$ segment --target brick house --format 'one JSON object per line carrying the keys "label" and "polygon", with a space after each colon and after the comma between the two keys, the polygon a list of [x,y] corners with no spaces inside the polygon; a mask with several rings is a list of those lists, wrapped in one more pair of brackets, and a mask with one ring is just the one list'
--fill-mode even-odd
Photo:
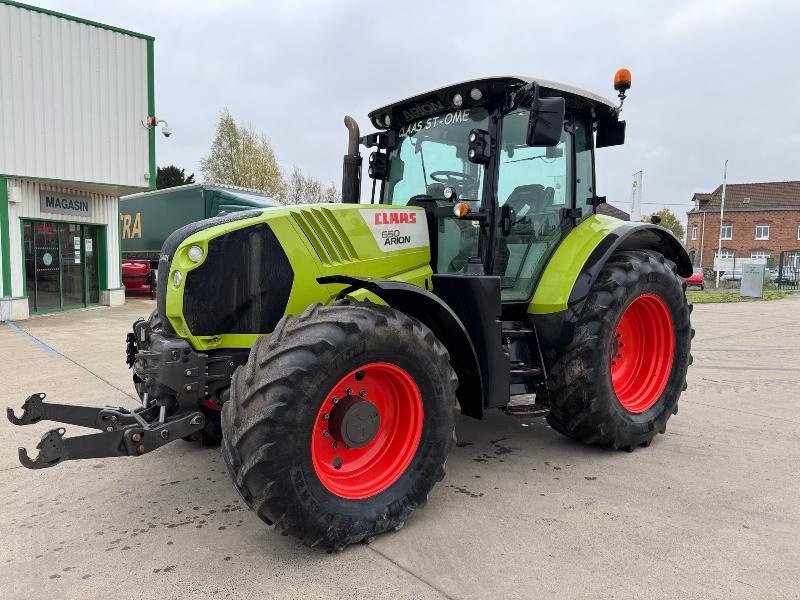
{"label": "brick house", "polygon": [[[781,251],[787,251],[786,260],[796,267],[800,266],[800,181],[727,184],[722,231],[722,258],[765,258],[777,267]],[[694,206],[688,213],[686,247],[695,266],[709,269],[713,267],[720,236],[720,209],[722,190],[721,185],[711,193],[695,193],[692,199]]]}

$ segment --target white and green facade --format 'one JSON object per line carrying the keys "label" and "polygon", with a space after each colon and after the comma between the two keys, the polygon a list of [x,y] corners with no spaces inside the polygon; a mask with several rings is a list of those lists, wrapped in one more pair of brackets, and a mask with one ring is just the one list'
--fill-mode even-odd
{"label": "white and green facade", "polygon": [[119,197],[156,187],[155,130],[144,125],[154,113],[153,37],[7,0],[0,0],[0,320],[26,319],[30,315],[100,304],[121,305],[125,298],[121,280]]}

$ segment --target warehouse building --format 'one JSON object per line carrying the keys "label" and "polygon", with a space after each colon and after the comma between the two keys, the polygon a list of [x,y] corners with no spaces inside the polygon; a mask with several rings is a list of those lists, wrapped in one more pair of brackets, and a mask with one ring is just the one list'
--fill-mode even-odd
{"label": "warehouse building", "polygon": [[96,305],[119,305],[125,300],[121,277],[119,197],[156,187],[153,37],[20,3],[0,0],[0,274],[0,320],[26,319],[29,315]]}

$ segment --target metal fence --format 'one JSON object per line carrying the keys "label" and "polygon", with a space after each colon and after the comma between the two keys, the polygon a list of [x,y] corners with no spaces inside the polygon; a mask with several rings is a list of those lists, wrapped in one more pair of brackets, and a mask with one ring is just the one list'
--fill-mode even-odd
{"label": "metal fence", "polygon": [[721,258],[715,256],[713,266],[706,275],[711,281],[712,288],[715,284],[716,276],[716,272],[720,271],[719,285],[719,289],[737,289],[741,286],[743,267],[747,265],[755,264],[760,265],[764,268],[765,276],[765,281],[774,280],[772,265],[772,260],[767,257],[738,256],[732,252]]}
{"label": "metal fence", "polygon": [[784,290],[796,290],[800,289],[800,249],[783,251],[780,254],[775,283],[778,288]]}

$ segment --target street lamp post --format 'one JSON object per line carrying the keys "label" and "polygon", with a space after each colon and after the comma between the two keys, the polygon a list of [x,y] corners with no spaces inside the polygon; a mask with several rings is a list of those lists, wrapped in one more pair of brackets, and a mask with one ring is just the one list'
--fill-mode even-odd
{"label": "street lamp post", "polygon": [[723,230],[724,204],[725,204],[726,184],[727,168],[728,160],[726,160],[724,165],[723,182],[720,213],[720,224],[718,244],[718,250],[716,260],[717,260],[716,279],[716,287],[719,288],[720,274],[720,269],[719,269],[721,257],[722,234]]}

